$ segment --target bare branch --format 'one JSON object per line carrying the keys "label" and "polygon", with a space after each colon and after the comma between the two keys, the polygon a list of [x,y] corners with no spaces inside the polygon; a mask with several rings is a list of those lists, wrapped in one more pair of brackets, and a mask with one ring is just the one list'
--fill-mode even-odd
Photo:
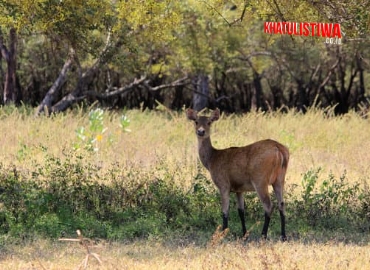
{"label": "bare branch", "polygon": [[75,57],[75,51],[71,46],[66,60],[60,72],[58,77],[48,91],[45,96],[41,103],[38,107],[36,111],[36,115],[38,115],[44,111],[50,112],[50,109],[55,96],[65,82],[67,78],[67,74],[72,65],[73,61]]}
{"label": "bare branch", "polygon": [[84,96],[89,96],[96,97],[101,99],[105,99],[126,93],[132,90],[136,87],[142,85],[147,89],[150,91],[156,91],[167,88],[186,85],[188,83],[184,82],[189,78],[186,76],[171,83],[167,84],[160,85],[155,87],[150,86],[146,76],[142,76],[140,79],[136,79],[132,82],[129,84],[119,88],[113,87],[114,88],[109,88],[103,93],[99,93],[94,91],[90,91],[84,92]]}
{"label": "bare branch", "polygon": [[329,80],[331,75],[333,71],[338,65],[340,61],[340,58],[337,59],[337,60],[329,70],[327,77],[325,78],[318,88],[320,89],[320,88],[324,87]]}
{"label": "bare branch", "polygon": [[209,7],[216,13],[226,22],[228,26],[232,26],[232,24],[219,12],[216,8],[211,5],[206,1],[201,1]]}
{"label": "bare branch", "polygon": [[252,57],[261,56],[271,56],[272,54],[271,52],[267,51],[253,52],[251,53],[247,56],[240,50],[237,51],[243,56],[241,57],[237,57],[237,59],[244,61],[249,61]]}
{"label": "bare branch", "polygon": [[170,88],[180,86],[182,86],[187,84],[189,84],[184,81],[188,80],[188,76],[183,77],[171,83],[167,84],[160,85],[155,87],[150,86],[146,80],[143,85],[151,91],[156,91],[161,90],[166,88]]}
{"label": "bare branch", "polygon": [[105,42],[105,45],[99,56],[92,66],[92,67],[82,74],[82,78],[87,78],[94,74],[100,66],[106,62],[107,61],[107,57],[106,57],[111,47],[111,43],[112,33],[113,32],[109,31]]}
{"label": "bare branch", "polygon": [[[122,87],[118,88],[114,87],[110,89],[107,89],[105,93],[98,93],[94,91],[90,91],[84,92],[84,96],[91,96],[99,98],[104,99],[122,94],[133,89],[133,88],[142,84],[143,84],[146,79],[146,76],[142,76],[140,79],[136,79],[131,83]],[[114,89],[114,91],[109,91],[112,89]]]}
{"label": "bare branch", "polygon": [[277,2],[275,1],[277,0],[272,0],[273,4],[268,1],[267,2],[274,11],[275,15],[277,15],[277,18],[278,16],[280,20],[285,22],[286,20],[283,13],[282,12]]}
{"label": "bare branch", "polygon": [[88,265],[88,261],[90,256],[94,257],[98,262],[100,266],[101,264],[102,266],[102,262],[99,255],[96,253],[91,252],[90,247],[94,247],[93,242],[91,239],[83,237],[83,236],[80,230],[76,230],[78,238],[60,238],[59,241],[79,242],[86,250],[86,255],[84,259],[81,263],[79,268],[80,270],[83,265],[84,269],[86,269]]}
{"label": "bare branch", "polygon": [[[98,58],[92,66],[88,70],[81,74],[80,78],[74,90],[61,99],[61,100],[51,107],[51,112],[58,112],[63,111],[75,102],[84,98],[82,95],[83,91],[87,84],[91,81],[94,74],[96,73],[100,66],[104,64],[109,58],[109,51],[112,46],[111,41],[112,34],[109,30],[106,40],[105,46],[100,54]],[[78,64],[78,60],[76,56],[76,61]]]}
{"label": "bare branch", "polygon": [[243,10],[241,16],[239,20],[241,21],[239,22],[242,22],[244,18],[247,6],[247,2],[249,1],[245,1]]}

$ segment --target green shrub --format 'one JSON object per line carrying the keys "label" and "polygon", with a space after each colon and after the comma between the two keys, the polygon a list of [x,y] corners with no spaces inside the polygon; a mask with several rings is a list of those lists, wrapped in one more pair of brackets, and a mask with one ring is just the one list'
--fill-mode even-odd
{"label": "green shrub", "polygon": [[[174,183],[169,173],[163,173],[163,178],[156,178],[137,179],[137,173],[133,171],[123,175],[118,171],[113,169],[102,174],[97,166],[84,163],[81,158],[71,156],[63,160],[47,155],[43,164],[39,164],[28,174],[14,168],[6,168],[0,164],[0,235],[18,238],[32,237],[38,235],[45,237],[55,238],[65,235],[74,235],[77,228],[82,230],[87,237],[95,237],[116,240],[132,240],[137,238],[160,237],[164,238],[175,235],[180,238],[193,238],[209,237],[221,222],[220,197],[212,182],[202,173],[197,174],[189,191]],[[341,231],[360,233],[369,232],[370,224],[370,193],[367,184],[362,189],[360,184],[349,185],[345,173],[338,179],[331,174],[319,183],[321,169],[312,169],[303,174],[301,192],[298,191],[299,186],[287,191],[286,197],[289,232],[314,232],[322,230]],[[245,194],[247,224],[249,228],[263,220],[263,208],[254,192]],[[240,235],[240,223],[236,208],[235,196],[232,196],[230,211],[230,231],[236,235]],[[279,231],[278,211],[275,211],[271,230],[272,234]],[[252,233],[259,235],[260,225]]]}
{"label": "green shrub", "polygon": [[310,170],[303,174],[302,183],[302,193],[294,196],[288,194],[289,198],[288,210],[292,219],[296,219],[301,226],[311,227],[315,229],[353,231],[353,228],[369,228],[369,220],[366,214],[368,205],[365,198],[369,198],[369,189],[360,189],[360,183],[350,185],[346,178],[345,171],[337,180],[333,174],[331,174],[319,184],[319,177],[321,169]]}

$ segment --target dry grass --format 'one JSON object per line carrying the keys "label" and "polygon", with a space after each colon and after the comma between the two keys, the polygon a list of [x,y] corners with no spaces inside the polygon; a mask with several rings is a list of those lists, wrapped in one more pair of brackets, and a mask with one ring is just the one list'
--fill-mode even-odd
{"label": "dry grass", "polygon": [[[265,242],[219,241],[205,247],[190,244],[183,246],[177,243],[164,243],[153,240],[130,243],[104,243],[94,250],[102,260],[102,266],[93,260],[89,261],[88,269],[267,269],[370,269],[370,243],[357,244],[343,243],[333,236],[333,241],[318,243],[307,243],[292,241],[287,243]],[[313,110],[304,115],[291,112],[284,114],[271,114],[253,113],[240,116],[223,116],[213,127],[213,144],[219,148],[242,145],[266,138],[273,138],[287,145],[291,152],[291,160],[287,175],[287,185],[301,184],[302,174],[312,168],[322,167],[325,177],[330,172],[338,177],[347,171],[347,179],[354,182],[363,181],[369,182],[370,168],[370,142],[369,138],[370,130],[369,120],[361,118],[353,112],[341,117],[326,117],[322,111]],[[166,113],[130,111],[126,113],[131,121],[131,133],[122,133],[118,126],[119,114],[113,113],[106,117],[105,126],[109,129],[104,136],[110,135],[114,142],[110,144],[105,136],[100,143],[98,153],[85,156],[85,161],[99,164],[103,170],[113,167],[124,174],[129,167],[132,172],[136,169],[138,177],[149,178],[159,177],[166,172],[174,175],[173,180],[185,188],[190,186],[198,170],[196,143],[192,123],[188,122],[183,114],[172,116]],[[6,165],[12,164],[27,171],[36,163],[42,161],[46,153],[65,158],[76,139],[75,129],[82,125],[87,126],[87,116],[81,113],[67,113],[50,118],[25,116],[15,112],[7,116],[0,113],[2,126],[0,133],[3,142],[0,162]],[[15,245],[6,249],[6,253],[0,254],[0,269],[77,269],[86,254],[84,250],[74,243],[63,243],[39,240],[26,245]],[[0,246],[0,253],[5,249]],[[203,168],[199,168],[207,175]]]}
{"label": "dry grass", "polygon": [[[304,115],[292,112],[285,114],[272,114],[252,113],[241,116],[223,116],[221,120],[214,124],[212,140],[215,146],[220,148],[245,145],[261,139],[270,138],[276,139],[289,147],[291,154],[291,158],[287,175],[287,184],[300,184],[303,173],[312,168],[322,167],[324,176],[331,172],[338,177],[346,170],[348,179],[355,181],[365,181],[369,179],[370,167],[368,160],[370,160],[369,120],[361,118],[353,112],[341,117],[325,117],[322,111],[313,110]],[[125,167],[136,168],[143,174],[150,174],[154,176],[161,173],[160,167],[165,164],[167,169],[175,174],[175,180],[184,185],[189,185],[197,171],[197,157],[196,140],[191,122],[187,121],[184,115],[180,114],[173,117],[165,113],[130,111],[127,114],[131,121],[131,133],[122,133],[118,125],[119,114],[114,113],[107,115],[104,123],[108,129],[99,145],[100,149],[98,153],[89,157],[84,155],[86,162],[96,162],[104,168],[111,167],[113,163],[118,163],[124,173]],[[25,117],[16,112],[8,116],[0,115],[2,126],[0,135],[3,141],[1,162],[5,164],[14,164],[26,169],[36,162],[41,162],[46,153],[64,158],[66,153],[71,151],[73,143],[77,140],[75,130],[80,126],[88,126],[87,116],[81,113],[74,114],[70,113],[56,116],[52,118],[43,118]],[[109,146],[108,135],[113,139],[113,143]]]}
{"label": "dry grass", "polygon": [[[195,245],[177,246],[149,241],[142,241],[128,244],[117,243],[109,244],[103,244],[99,247],[95,248],[95,252],[99,254],[102,261],[102,266],[95,260],[90,260],[87,269],[216,269],[336,269],[370,269],[370,245],[359,245],[339,243],[335,241],[324,243],[311,243],[307,244],[300,242],[255,242],[246,244],[241,241],[223,243],[201,247]],[[84,250],[73,244],[65,244],[45,242],[41,241],[24,247],[14,248],[13,252],[0,261],[0,265],[2,270],[27,269],[43,269],[58,270],[77,269],[85,255]]]}

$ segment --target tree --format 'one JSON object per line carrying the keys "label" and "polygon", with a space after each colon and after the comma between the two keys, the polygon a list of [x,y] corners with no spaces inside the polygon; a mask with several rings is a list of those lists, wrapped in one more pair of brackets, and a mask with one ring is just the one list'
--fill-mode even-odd
{"label": "tree", "polygon": [[[15,82],[19,81],[25,102],[38,106],[37,113],[63,111],[77,102],[92,103],[98,101],[102,106],[154,108],[158,102],[177,110],[184,105],[199,109],[218,106],[231,112],[255,110],[275,110],[284,106],[295,107],[302,111],[311,106],[337,106],[337,114],[358,107],[360,103],[366,106],[368,81],[367,77],[369,66],[367,39],[368,25],[368,13],[358,8],[359,4],[366,5],[369,0],[359,0],[346,3],[342,1],[331,4],[327,1],[289,1],[285,0],[261,1],[236,0],[232,2],[216,0],[209,1],[197,0],[177,1],[171,0],[151,1],[118,1],[22,0],[0,1],[0,23],[3,34],[15,28],[17,46],[14,54],[18,70]],[[317,22],[340,22],[345,36],[339,50],[335,49],[337,45],[324,44],[323,38],[265,34],[262,27],[266,21]],[[10,52],[10,40],[3,36],[1,46]],[[3,77],[5,87],[5,71]]]}
{"label": "tree", "polygon": [[1,56],[5,61],[7,65],[5,76],[4,88],[3,93],[3,100],[5,104],[15,103],[19,101],[20,97],[20,92],[19,85],[17,85],[16,68],[16,44],[17,40],[16,35],[16,31],[13,27],[9,31],[9,50],[4,43],[4,39],[0,28],[0,48]]}

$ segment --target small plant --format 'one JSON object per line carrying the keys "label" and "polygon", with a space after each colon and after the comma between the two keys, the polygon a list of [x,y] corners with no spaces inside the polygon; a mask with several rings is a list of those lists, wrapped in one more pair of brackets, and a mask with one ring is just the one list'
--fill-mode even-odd
{"label": "small plant", "polygon": [[321,168],[319,168],[315,170],[312,169],[303,174],[302,185],[303,189],[302,198],[305,204],[311,204],[315,201],[315,197],[314,190],[318,180],[319,173],[321,170]]}
{"label": "small plant", "polygon": [[76,134],[79,142],[74,145],[74,149],[79,149],[82,147],[89,151],[93,151],[97,152],[99,150],[98,143],[102,140],[103,136],[107,129],[104,126],[104,111],[99,108],[94,110],[90,111],[89,116],[89,127],[87,130],[84,126],[80,127],[76,130]]}
{"label": "small plant", "polygon": [[122,115],[120,118],[120,126],[123,132],[131,132],[130,128],[129,130],[128,127],[130,125],[130,121],[126,115]]}
{"label": "small plant", "polygon": [[[107,132],[108,128],[104,126],[104,110],[98,108],[89,112],[89,124],[88,128],[81,126],[76,130],[76,134],[78,141],[74,146],[74,149],[77,150],[83,148],[88,151],[95,152],[99,152],[99,146],[103,140],[106,136],[111,144],[113,141],[112,136],[110,135],[105,136],[106,132]],[[130,125],[130,121],[126,115],[122,115],[119,121],[120,121],[119,126],[123,132],[128,132],[132,131],[127,127]]]}

